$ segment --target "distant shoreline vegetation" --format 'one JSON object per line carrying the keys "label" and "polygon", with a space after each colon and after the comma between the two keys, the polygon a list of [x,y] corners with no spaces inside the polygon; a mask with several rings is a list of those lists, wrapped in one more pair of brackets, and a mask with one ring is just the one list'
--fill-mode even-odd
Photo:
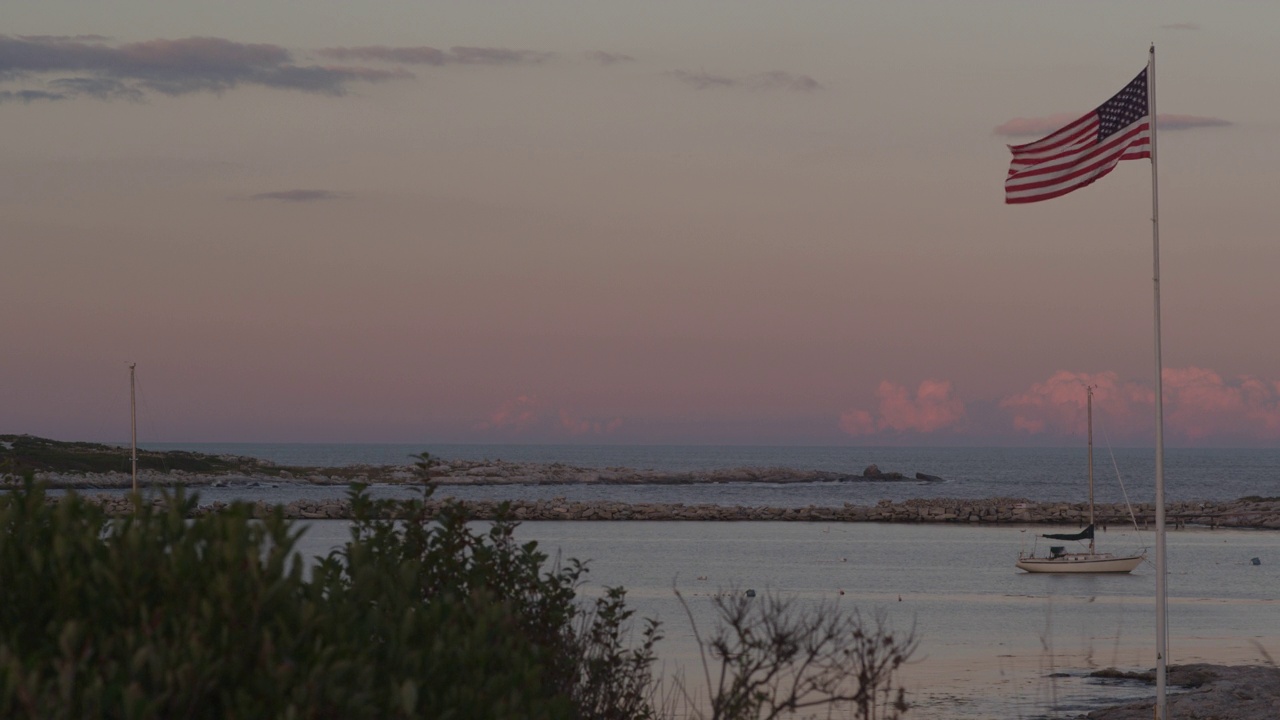
{"label": "distant shoreline vegetation", "polygon": [[[23,471],[71,473],[93,473],[130,472],[132,461],[130,447],[99,443],[59,441],[30,435],[0,435],[0,470],[8,474],[19,474]],[[219,473],[268,471],[274,464],[253,458],[211,455],[179,450],[156,451],[139,448],[137,452],[138,470],[197,472],[214,474]]]}

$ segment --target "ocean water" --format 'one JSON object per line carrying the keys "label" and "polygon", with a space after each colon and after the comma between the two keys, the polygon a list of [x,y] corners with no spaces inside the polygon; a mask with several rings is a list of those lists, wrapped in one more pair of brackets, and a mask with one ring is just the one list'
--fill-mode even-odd
{"label": "ocean water", "polygon": [[[441,493],[469,499],[544,498],[564,497],[571,500],[607,499],[634,502],[671,502],[785,506],[871,504],[881,499],[900,500],[921,497],[981,498],[1013,497],[1039,501],[1079,502],[1086,498],[1087,457],[1083,448],[864,448],[836,447],[502,445],[308,444],[171,444],[145,445],[156,450],[178,449],[255,457],[285,465],[329,467],[355,465],[411,465],[410,455],[426,451],[446,459],[552,463],[592,468],[622,467],[673,472],[690,472],[747,467],[826,471],[857,474],[870,464],[911,477],[919,472],[944,478],[942,483],[900,482],[836,482],[775,485],[759,483],[726,483],[706,485],[447,487]],[[1229,500],[1252,495],[1280,496],[1280,449],[1175,449],[1165,449],[1165,487],[1167,500]],[[1098,502],[1153,502],[1154,496],[1154,453],[1153,449],[1095,447],[1095,494]],[[304,492],[321,496],[345,493],[342,488],[290,489],[286,493]],[[261,499],[275,499],[270,488],[260,488]]]}

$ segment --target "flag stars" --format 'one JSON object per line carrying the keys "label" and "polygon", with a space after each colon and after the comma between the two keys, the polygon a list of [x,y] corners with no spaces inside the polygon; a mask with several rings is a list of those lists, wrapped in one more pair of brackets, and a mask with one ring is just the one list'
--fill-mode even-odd
{"label": "flag stars", "polygon": [[1130,125],[1148,114],[1147,73],[1145,68],[1135,79],[1109,100],[1097,109],[1099,122],[1098,141],[1102,140]]}

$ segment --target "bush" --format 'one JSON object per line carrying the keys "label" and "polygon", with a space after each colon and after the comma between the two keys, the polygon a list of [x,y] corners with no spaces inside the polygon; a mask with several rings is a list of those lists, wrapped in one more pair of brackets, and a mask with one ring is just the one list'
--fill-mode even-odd
{"label": "bush", "polygon": [[575,562],[543,572],[547,558],[533,543],[517,545],[511,523],[500,519],[485,533],[472,532],[456,508],[435,521],[427,520],[420,501],[400,506],[401,521],[379,519],[391,509],[352,491],[357,514],[350,542],[312,567],[309,578],[294,548],[300,532],[277,511],[257,520],[247,504],[188,520],[196,502],[179,494],[167,497],[162,508],[139,502],[132,517],[108,518],[95,506],[73,495],[53,504],[28,478],[25,487],[0,498],[0,712],[0,716],[54,718],[406,718],[510,718],[647,717],[655,626],[649,625],[637,650],[623,648],[629,616],[621,589],[610,590],[591,613],[580,608],[575,595],[584,567]]}
{"label": "bush", "polygon": [[[720,625],[705,639],[699,636],[705,685],[709,688],[710,708],[693,710],[689,715],[700,720],[770,720],[795,717],[815,709],[826,709],[829,716],[843,706],[858,720],[898,720],[909,708],[897,674],[918,647],[914,632],[895,637],[883,614],[876,614],[869,623],[855,610],[847,613],[835,604],[826,602],[806,608],[795,605],[793,601],[770,591],[759,597],[733,589],[714,598]],[[690,694],[681,682],[676,682],[687,698]]]}

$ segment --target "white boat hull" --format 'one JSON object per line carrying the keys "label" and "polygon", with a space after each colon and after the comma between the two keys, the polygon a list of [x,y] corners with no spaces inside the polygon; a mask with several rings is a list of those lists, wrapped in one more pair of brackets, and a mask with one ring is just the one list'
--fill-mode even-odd
{"label": "white boat hull", "polygon": [[1035,573],[1127,573],[1132,571],[1145,559],[1145,555],[1126,556],[1118,557],[1108,554],[1069,553],[1050,558],[1021,557],[1015,565],[1025,571]]}

